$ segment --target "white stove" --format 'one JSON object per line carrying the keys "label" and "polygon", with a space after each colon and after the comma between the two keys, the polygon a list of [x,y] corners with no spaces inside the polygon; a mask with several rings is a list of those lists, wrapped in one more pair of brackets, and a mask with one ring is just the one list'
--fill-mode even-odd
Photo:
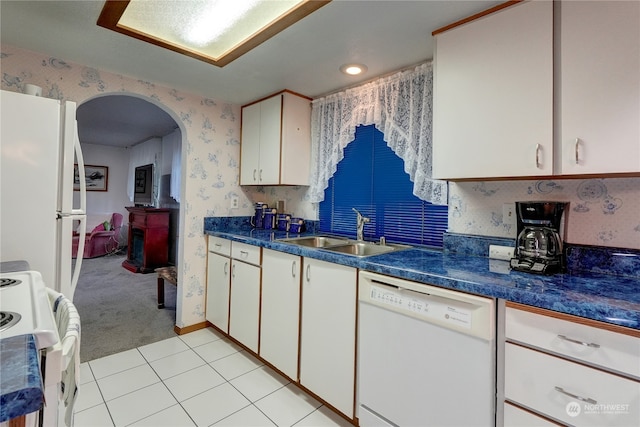
{"label": "white stove", "polygon": [[0,273],[0,339],[25,334],[34,334],[37,348],[42,349],[55,345],[59,340],[55,321],[44,282],[39,272],[33,271],[20,271],[22,272]]}

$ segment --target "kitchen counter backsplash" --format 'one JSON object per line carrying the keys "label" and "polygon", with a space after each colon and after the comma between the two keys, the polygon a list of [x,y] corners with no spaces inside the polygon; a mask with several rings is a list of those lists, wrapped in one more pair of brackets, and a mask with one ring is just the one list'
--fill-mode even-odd
{"label": "kitchen counter backsplash", "polygon": [[[249,230],[253,228],[251,224],[251,216],[239,216],[235,217],[204,217],[204,231],[219,229],[232,229]],[[311,220],[305,220],[305,228],[306,232],[316,233],[319,232],[319,221]]]}
{"label": "kitchen counter backsplash", "polygon": [[[587,271],[595,273],[634,277],[640,278],[640,250],[583,245],[577,245],[565,243],[567,272]],[[460,255],[489,257],[489,245],[495,245],[515,247],[515,239],[460,234],[447,232],[443,237],[443,253],[455,253]]]}
{"label": "kitchen counter backsplash", "polygon": [[567,269],[570,271],[587,271],[595,273],[611,274],[616,275],[634,277],[640,279],[640,250],[580,245],[567,245]]}

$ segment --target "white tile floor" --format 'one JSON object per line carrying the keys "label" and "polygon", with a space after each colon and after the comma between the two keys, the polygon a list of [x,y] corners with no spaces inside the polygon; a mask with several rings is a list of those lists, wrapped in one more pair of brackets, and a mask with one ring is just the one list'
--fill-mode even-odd
{"label": "white tile floor", "polygon": [[80,393],[75,406],[75,427],[116,426],[285,426],[349,426],[350,424],[242,349],[212,329],[201,330],[81,364],[81,380]]}

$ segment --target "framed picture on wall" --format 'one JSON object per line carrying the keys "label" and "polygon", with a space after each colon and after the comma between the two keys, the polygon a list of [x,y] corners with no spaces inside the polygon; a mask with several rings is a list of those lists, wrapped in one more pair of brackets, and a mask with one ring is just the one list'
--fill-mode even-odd
{"label": "framed picture on wall", "polygon": [[[108,191],[108,166],[85,165],[85,173],[86,191]],[[79,191],[80,189],[80,179],[77,163],[74,166],[74,190]]]}

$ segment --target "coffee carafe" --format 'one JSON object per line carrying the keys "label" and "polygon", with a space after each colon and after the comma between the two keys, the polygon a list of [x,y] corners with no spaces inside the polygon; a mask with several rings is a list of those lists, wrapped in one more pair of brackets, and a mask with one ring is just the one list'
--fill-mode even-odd
{"label": "coffee carafe", "polygon": [[543,274],[551,274],[564,271],[563,239],[560,233],[564,233],[563,214],[569,202],[535,202],[516,202],[517,226],[517,237],[515,253],[515,257],[511,259],[511,268],[515,270]]}

